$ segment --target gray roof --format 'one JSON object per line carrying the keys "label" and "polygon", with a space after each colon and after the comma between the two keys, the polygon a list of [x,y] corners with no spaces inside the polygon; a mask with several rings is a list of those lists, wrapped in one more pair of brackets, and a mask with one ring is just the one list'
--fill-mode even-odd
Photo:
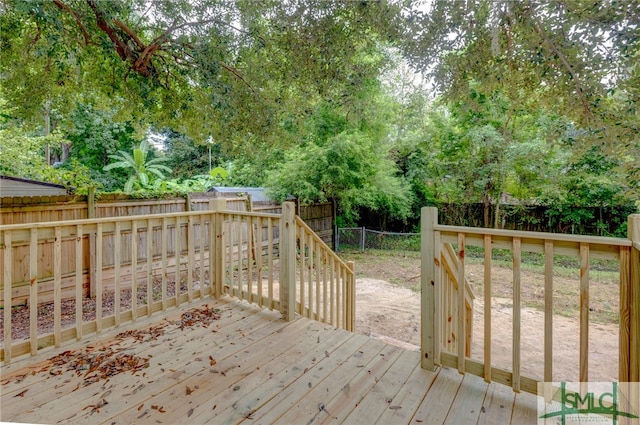
{"label": "gray roof", "polygon": [[51,195],[66,195],[68,190],[62,185],[8,176],[0,175],[0,197],[32,196]]}
{"label": "gray roof", "polygon": [[253,202],[266,202],[273,201],[266,193],[267,188],[257,187],[225,187],[218,186],[210,188],[209,192],[215,192],[228,195],[227,196],[235,195],[239,195],[246,194],[251,196]]}

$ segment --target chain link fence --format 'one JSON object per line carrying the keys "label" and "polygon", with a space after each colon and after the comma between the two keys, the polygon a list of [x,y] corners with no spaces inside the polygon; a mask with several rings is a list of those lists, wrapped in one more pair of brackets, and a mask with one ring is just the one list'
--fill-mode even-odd
{"label": "chain link fence", "polygon": [[336,240],[336,251],[348,249],[358,249],[364,252],[366,249],[397,250],[420,251],[420,233],[401,233],[377,231],[363,227],[353,227],[351,228],[341,228],[337,229]]}

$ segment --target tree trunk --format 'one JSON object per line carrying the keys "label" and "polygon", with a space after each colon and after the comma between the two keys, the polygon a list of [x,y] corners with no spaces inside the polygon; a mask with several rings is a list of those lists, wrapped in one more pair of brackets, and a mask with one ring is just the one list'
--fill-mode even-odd
{"label": "tree trunk", "polygon": [[483,207],[484,217],[483,224],[485,228],[490,228],[491,223],[490,216],[490,207],[491,205],[489,197],[485,194],[483,197]]}
{"label": "tree trunk", "polygon": [[[50,118],[50,102],[46,100],[45,107],[44,115],[45,127],[45,136],[48,136],[50,133],[50,127],[51,123]],[[51,152],[49,143],[47,142],[45,149],[45,159],[47,165],[51,165]]]}
{"label": "tree trunk", "polygon": [[62,143],[62,152],[60,160],[61,162],[65,162],[68,158],[70,153],[70,150],[72,146],[72,143]]}

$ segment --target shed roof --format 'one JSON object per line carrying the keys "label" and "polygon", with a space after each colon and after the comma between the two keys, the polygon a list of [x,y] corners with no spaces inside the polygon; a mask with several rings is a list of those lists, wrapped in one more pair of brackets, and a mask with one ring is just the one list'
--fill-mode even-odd
{"label": "shed roof", "polygon": [[230,196],[242,194],[247,194],[251,196],[253,202],[266,202],[273,201],[266,193],[267,188],[259,187],[229,187],[215,186],[210,189],[209,192],[215,192],[223,194]]}
{"label": "shed roof", "polygon": [[30,196],[51,195],[67,195],[67,189],[62,185],[20,178],[2,175],[0,175],[0,197]]}

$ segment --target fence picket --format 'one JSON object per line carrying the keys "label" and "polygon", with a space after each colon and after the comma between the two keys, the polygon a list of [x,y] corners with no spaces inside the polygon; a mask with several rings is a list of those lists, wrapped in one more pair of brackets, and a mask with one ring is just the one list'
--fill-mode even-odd
{"label": "fence picket", "polygon": [[76,331],[76,339],[81,341],[83,330],[83,316],[82,301],[83,297],[82,276],[82,272],[83,266],[82,262],[83,256],[83,225],[77,225],[76,228],[75,251],[75,309]]}
{"label": "fence picket", "polygon": [[152,265],[153,257],[153,230],[152,223],[151,219],[146,219],[146,268],[147,272],[146,281],[146,294],[147,316],[151,316],[153,311],[152,307],[153,297],[152,291],[153,283],[153,278],[152,280],[153,272],[153,263]]}
{"label": "fence picket", "polygon": [[189,216],[187,223],[187,238],[188,254],[187,277],[187,297],[189,304],[193,299],[193,294],[192,290],[193,286],[193,277],[195,262],[195,237],[194,220],[193,216]]}
{"label": "fence picket", "polygon": [[268,230],[268,246],[267,250],[268,260],[267,260],[269,272],[268,277],[268,290],[269,308],[274,310],[274,298],[273,289],[274,285],[273,260],[273,247],[274,243],[273,232],[273,224],[272,220],[268,220],[267,228]]}
{"label": "fence picket", "polygon": [[260,217],[256,217],[256,228],[255,235],[256,239],[255,246],[256,273],[257,277],[258,305],[261,307],[264,307],[263,292],[263,219]]}
{"label": "fence picket", "polygon": [[314,270],[314,241],[312,235],[308,234],[306,238],[302,238],[306,240],[308,261],[308,266],[307,264],[308,272],[308,303],[309,315],[306,317],[313,318],[317,317],[317,305],[314,309],[314,282],[313,278]]}
{"label": "fence picket", "polygon": [[[205,280],[205,246],[206,236],[205,231],[207,227],[204,214],[199,216],[200,239],[199,242],[199,256],[200,260],[199,265],[199,282],[197,298],[203,298],[204,294]],[[176,278],[177,287],[179,288],[179,278]],[[176,292],[177,296],[179,293],[178,288]]]}
{"label": "fence picket", "polygon": [[121,231],[121,222],[118,220],[115,224],[114,237],[114,307],[115,323],[116,327],[120,326],[121,320],[120,313],[121,315],[121,272],[120,274],[121,266],[121,250],[122,246]]}
{"label": "fence picket", "polygon": [[484,371],[484,378],[486,382],[491,382],[491,369],[492,362],[491,358],[492,350],[492,330],[491,326],[492,320],[492,283],[491,279],[492,263],[492,241],[490,235],[485,235],[484,238],[484,362],[485,366]]}
{"label": "fence picket", "polygon": [[29,298],[30,320],[30,351],[31,355],[36,355],[38,348],[37,344],[38,320],[38,312],[37,310],[38,302],[38,230],[34,226],[30,230],[30,252],[29,256],[30,260],[29,264],[30,272],[30,293]]}
{"label": "fence picket", "polygon": [[131,307],[132,321],[137,320],[137,316],[138,280],[138,253],[139,249],[138,228],[138,220],[133,220],[131,224],[131,299]]}
{"label": "fence picket", "polygon": [[[54,343],[55,347],[59,347],[61,343],[61,283],[62,251],[62,230],[60,226],[56,226],[54,232],[55,232],[54,247]],[[9,279],[9,286],[11,286],[10,281]]]}
{"label": "fence picket", "polygon": [[6,363],[10,362],[12,358],[12,319],[11,315],[12,311],[11,307],[12,291],[12,248],[12,234],[10,230],[4,231],[4,253],[3,257],[4,265],[3,281],[4,293],[4,306],[3,310],[4,318],[4,359]]}
{"label": "fence picket", "polygon": [[[100,333],[102,330],[103,302],[103,278],[102,280],[103,272],[103,226],[102,222],[98,222],[96,228],[96,257],[95,261],[96,265],[96,272],[95,277],[96,281],[95,285],[96,291],[95,295],[96,299],[96,311],[95,315],[96,325],[96,332]],[[148,298],[148,302],[150,305],[150,298]]]}
{"label": "fence picket", "polygon": [[580,354],[579,377],[581,382],[588,382],[588,367],[589,345],[589,270],[590,264],[589,245],[581,242],[580,247]]}
{"label": "fence picket", "polygon": [[544,256],[545,260],[544,279],[544,332],[544,382],[553,382],[553,287],[554,249],[554,245],[553,241],[545,240]]}
{"label": "fence picket", "polygon": [[466,337],[465,324],[466,326],[465,315],[466,311],[465,304],[465,295],[464,286],[466,278],[465,271],[465,235],[459,232],[458,237],[458,274],[457,279],[458,283],[457,296],[457,333],[456,337],[458,360],[458,370],[461,374],[465,372]]}
{"label": "fence picket", "polygon": [[176,306],[179,306],[181,303],[181,272],[182,254],[181,241],[182,239],[181,224],[182,226],[180,217],[176,217],[175,221],[174,242],[174,251],[175,265],[174,282],[176,301]]}
{"label": "fence picket", "polygon": [[306,288],[305,285],[305,255],[306,242],[302,228],[300,225],[296,225],[296,234],[299,235],[297,239],[299,244],[300,254],[299,269],[298,273],[300,286],[299,295],[298,314],[303,316],[307,316],[308,310],[304,308],[306,304],[305,299]]}
{"label": "fence picket", "polygon": [[161,298],[162,312],[166,311],[167,305],[167,264],[168,260],[167,256],[168,242],[168,230],[167,217],[163,217],[161,221],[161,289]]}
{"label": "fence picket", "polygon": [[521,358],[521,273],[521,239],[518,237],[514,237],[512,243],[513,281],[513,321],[512,350],[512,372],[513,376],[512,381],[512,387],[514,391],[519,392],[521,387],[520,370],[521,366],[520,362]]}

